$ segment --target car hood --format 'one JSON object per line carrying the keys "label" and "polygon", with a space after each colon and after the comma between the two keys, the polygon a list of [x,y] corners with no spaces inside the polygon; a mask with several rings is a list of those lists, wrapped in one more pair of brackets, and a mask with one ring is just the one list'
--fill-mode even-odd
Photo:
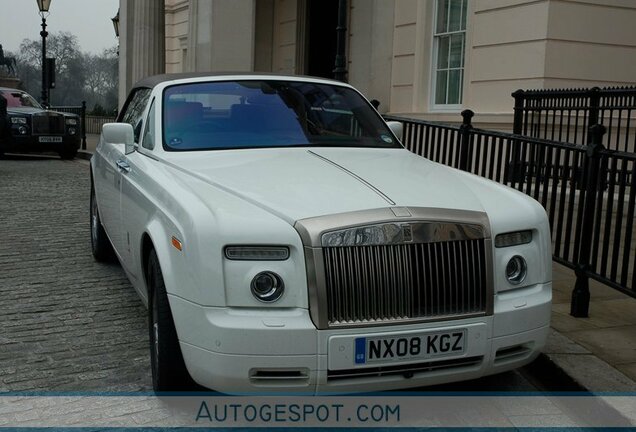
{"label": "car hood", "polygon": [[386,207],[415,207],[450,208],[477,211],[485,211],[482,203],[467,185],[465,178],[456,171],[425,159],[402,149],[318,148],[296,148],[292,149],[257,149],[214,152],[203,157],[199,154],[189,152],[170,155],[173,166],[269,211],[292,223],[298,220],[323,215]]}
{"label": "car hood", "polygon": [[37,113],[44,111],[43,110],[39,108],[25,107],[8,107],[7,110],[8,114],[19,115],[31,115]]}
{"label": "car hood", "polygon": [[44,114],[49,113],[60,114],[66,117],[80,117],[75,114],[55,111],[49,110],[44,110],[40,108],[26,107],[7,107],[7,113],[11,115],[31,115],[35,114],[44,113]]}

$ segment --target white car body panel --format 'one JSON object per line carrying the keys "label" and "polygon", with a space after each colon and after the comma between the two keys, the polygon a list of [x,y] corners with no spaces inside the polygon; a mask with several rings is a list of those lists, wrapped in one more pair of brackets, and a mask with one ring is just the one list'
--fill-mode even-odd
{"label": "white car body panel", "polygon": [[[532,361],[545,343],[550,319],[551,283],[551,246],[546,213],[537,202],[519,192],[488,180],[428,161],[403,149],[345,148],[277,148],[176,152],[165,151],[159,143],[153,151],[141,147],[125,156],[123,144],[100,142],[90,165],[102,223],[133,286],[147,304],[143,257],[144,239],[150,239],[158,255],[177,332],[188,371],[199,384],[224,392],[283,391],[323,392],[344,391],[368,391],[411,387],[473,378],[518,367]],[[297,221],[311,217],[390,207],[413,207],[478,211],[487,213],[492,238],[501,233],[532,229],[533,242],[509,248],[493,248],[494,315],[481,317],[403,325],[318,330],[311,319],[304,245],[294,225]],[[361,335],[394,334],[464,328],[470,337],[465,357],[482,356],[481,363],[469,367],[416,374],[411,378],[392,376],[328,381],[326,371],[353,368],[353,339]],[[222,253],[225,245],[287,245],[291,255],[287,261],[228,261]],[[286,293],[277,303],[264,305],[253,297],[248,286],[254,276],[265,269],[277,272],[285,281]],[[521,288],[510,285],[503,272],[510,257],[523,254],[530,270]],[[190,78],[156,84],[150,99],[160,106],[163,89],[172,84],[220,80],[275,79],[267,75]],[[308,372],[296,381],[254,380],[249,378],[255,369],[287,368]],[[503,361],[496,361],[496,350],[512,346],[527,346],[527,351]],[[116,160],[127,161],[131,170],[125,174],[116,169]],[[330,81],[288,76],[289,80],[334,84]],[[156,109],[155,121],[159,137],[162,125],[161,109]],[[183,244],[181,252],[170,244],[173,236]]]}

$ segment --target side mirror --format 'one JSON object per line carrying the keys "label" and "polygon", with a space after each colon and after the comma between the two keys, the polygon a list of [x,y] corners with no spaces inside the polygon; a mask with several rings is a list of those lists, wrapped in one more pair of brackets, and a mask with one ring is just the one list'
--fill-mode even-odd
{"label": "side mirror", "polygon": [[135,151],[134,142],[134,133],[132,125],[125,123],[108,123],[103,125],[102,133],[104,141],[108,143],[119,144],[125,144],[125,154],[129,154]]}
{"label": "side mirror", "polygon": [[403,125],[401,122],[393,121],[388,121],[387,124],[391,130],[398,139],[401,143],[402,142],[403,134]]}

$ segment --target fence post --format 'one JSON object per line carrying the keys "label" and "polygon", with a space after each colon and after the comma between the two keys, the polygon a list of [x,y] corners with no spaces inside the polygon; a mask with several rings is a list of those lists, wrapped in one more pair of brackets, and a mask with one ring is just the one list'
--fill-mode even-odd
{"label": "fence post", "polygon": [[575,249],[578,249],[578,261],[575,268],[576,280],[574,289],[572,293],[570,314],[575,317],[588,317],[590,296],[588,271],[590,270],[590,262],[592,235],[594,224],[594,214],[596,206],[597,196],[599,192],[598,183],[601,159],[600,151],[604,149],[602,143],[606,128],[601,125],[595,124],[588,129],[588,143],[584,165],[585,169],[584,176],[586,182],[582,223],[577,229],[579,233],[580,245],[575,245]]}
{"label": "fence post", "polygon": [[589,90],[589,102],[588,121],[587,123],[588,127],[599,124],[599,117],[600,97],[600,93],[601,89],[598,87],[594,87]]}
{"label": "fence post", "polygon": [[81,145],[82,150],[86,150],[87,141],[86,138],[86,101],[82,101],[81,116],[80,123],[81,121],[82,141],[82,147]]}
{"label": "fence post", "polygon": [[467,109],[461,112],[463,120],[459,132],[460,137],[459,160],[459,169],[465,171],[470,171],[471,167],[469,164],[470,160],[469,159],[471,152],[470,143],[471,131],[473,128],[471,121],[475,113],[471,110]]}
{"label": "fence post", "polygon": [[525,98],[525,90],[519,89],[512,93],[512,95],[515,101],[514,105],[513,130],[513,134],[521,135],[523,131],[523,113]]}
{"label": "fence post", "polygon": [[[524,177],[523,161],[520,160],[520,142],[516,140],[511,140],[512,148],[511,158],[507,168],[508,170],[507,181],[513,185],[517,182],[522,182]],[[525,90],[519,89],[512,93],[512,95],[515,101],[513,115],[513,134],[520,135],[523,133],[523,125],[525,101]]]}

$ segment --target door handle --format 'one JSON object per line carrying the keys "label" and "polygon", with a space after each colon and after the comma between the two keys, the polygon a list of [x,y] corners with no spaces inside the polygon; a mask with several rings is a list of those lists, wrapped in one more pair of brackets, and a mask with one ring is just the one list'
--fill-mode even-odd
{"label": "door handle", "polygon": [[116,163],[117,166],[120,172],[125,173],[131,172],[130,171],[131,169],[129,164],[124,160],[118,160]]}

